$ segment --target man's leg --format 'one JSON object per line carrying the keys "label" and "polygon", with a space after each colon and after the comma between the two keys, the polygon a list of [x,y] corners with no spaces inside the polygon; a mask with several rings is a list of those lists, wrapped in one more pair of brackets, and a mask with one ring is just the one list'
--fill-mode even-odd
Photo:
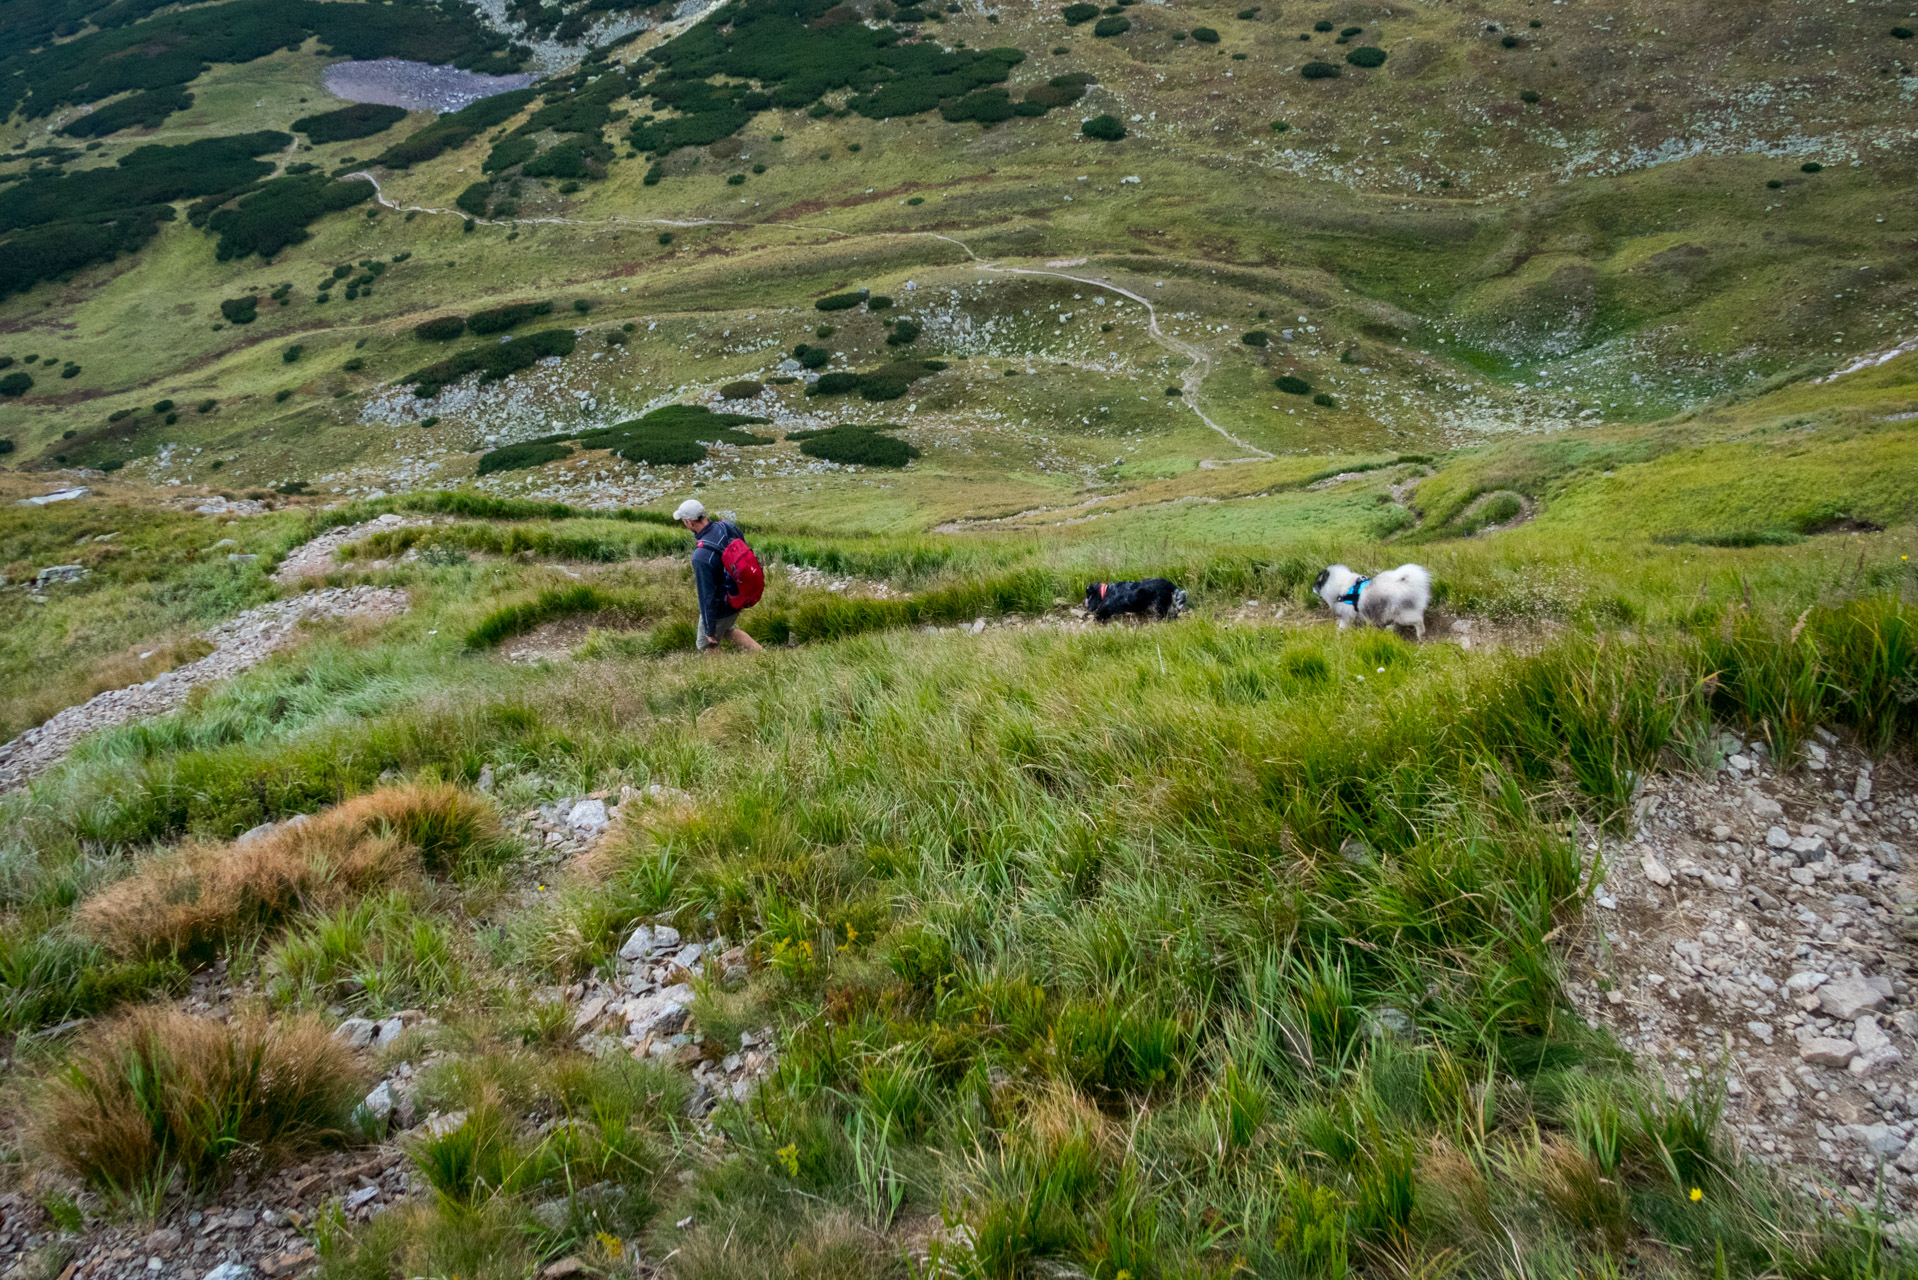
{"label": "man's leg", "polygon": [[738,646],[746,651],[755,652],[762,652],[762,646],[752,637],[736,625],[730,633],[731,640]]}

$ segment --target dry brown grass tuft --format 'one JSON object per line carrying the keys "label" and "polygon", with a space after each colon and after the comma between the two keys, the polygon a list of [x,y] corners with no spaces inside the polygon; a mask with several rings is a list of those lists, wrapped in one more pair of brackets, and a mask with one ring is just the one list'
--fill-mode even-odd
{"label": "dry brown grass tuft", "polygon": [[498,839],[497,822],[487,802],[446,785],[411,785],[373,791],[302,821],[290,822],[251,840],[226,844],[192,843],[147,861],[135,873],[92,896],[76,913],[81,929],[117,953],[130,956],[204,953],[240,929],[270,925],[297,909],[328,908],[417,870],[440,871]]}
{"label": "dry brown grass tuft", "polygon": [[163,1007],[146,1007],[103,1025],[80,1043],[64,1069],[49,1081],[37,1099],[31,1128],[33,1145],[63,1169],[95,1186],[124,1193],[161,1185],[177,1170],[188,1184],[201,1185],[235,1162],[267,1167],[347,1140],[364,1081],[352,1053],[315,1020],[219,1023]]}

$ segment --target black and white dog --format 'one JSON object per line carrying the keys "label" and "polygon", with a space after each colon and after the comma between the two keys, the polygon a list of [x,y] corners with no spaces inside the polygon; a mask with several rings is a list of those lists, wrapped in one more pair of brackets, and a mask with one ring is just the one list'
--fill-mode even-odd
{"label": "black and white dog", "polygon": [[1409,563],[1367,579],[1343,564],[1335,564],[1318,573],[1313,589],[1327,604],[1342,629],[1360,620],[1380,628],[1411,627],[1420,641],[1424,640],[1424,615],[1431,597],[1431,575],[1420,565]]}
{"label": "black and white dog", "polygon": [[1088,584],[1085,596],[1085,609],[1094,619],[1102,624],[1121,614],[1152,615],[1161,620],[1176,616],[1187,608],[1186,593],[1167,579],[1151,578],[1145,580],[1108,583],[1103,582]]}

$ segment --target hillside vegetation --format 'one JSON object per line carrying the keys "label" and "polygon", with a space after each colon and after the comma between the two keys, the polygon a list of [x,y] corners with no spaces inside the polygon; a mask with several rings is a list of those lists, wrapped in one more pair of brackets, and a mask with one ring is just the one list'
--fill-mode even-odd
{"label": "hillside vegetation", "polygon": [[[1892,1277],[1918,1272],[1918,1027],[1909,910],[1918,858],[1918,353],[1909,22],[1872,4],[1360,5],[780,3],[308,3],[16,0],[0,59],[0,916],[0,1270],[24,1280],[244,1280],[585,1277]],[[742,526],[769,574],[739,626],[768,651],[696,655],[690,537],[668,513],[688,495]],[[1336,627],[1312,584],[1334,562],[1371,574],[1410,561],[1433,575],[1426,637]],[[334,98],[328,72],[342,60],[411,59],[407,93],[522,72],[435,111]],[[1192,607],[1167,623],[1087,621],[1086,585],[1166,576]],[[351,588],[383,604],[279,614]]]}

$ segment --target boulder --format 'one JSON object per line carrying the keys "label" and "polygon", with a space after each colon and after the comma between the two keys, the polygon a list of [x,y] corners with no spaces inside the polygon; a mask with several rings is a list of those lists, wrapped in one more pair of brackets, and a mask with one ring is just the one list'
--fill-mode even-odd
{"label": "boulder", "polygon": [[1799,1049],[1799,1055],[1802,1061],[1814,1065],[1846,1068],[1858,1050],[1852,1041],[1826,1037],[1814,1037],[1801,1042]]}
{"label": "boulder", "polygon": [[358,1049],[366,1048],[371,1044],[376,1031],[376,1024],[369,1019],[356,1017],[343,1020],[332,1034],[351,1048]]}
{"label": "boulder", "polygon": [[1841,1021],[1855,1021],[1861,1014],[1879,1009],[1885,1002],[1890,993],[1879,990],[1876,984],[1864,978],[1846,978],[1825,983],[1818,991],[1822,1011],[1828,1016]]}

